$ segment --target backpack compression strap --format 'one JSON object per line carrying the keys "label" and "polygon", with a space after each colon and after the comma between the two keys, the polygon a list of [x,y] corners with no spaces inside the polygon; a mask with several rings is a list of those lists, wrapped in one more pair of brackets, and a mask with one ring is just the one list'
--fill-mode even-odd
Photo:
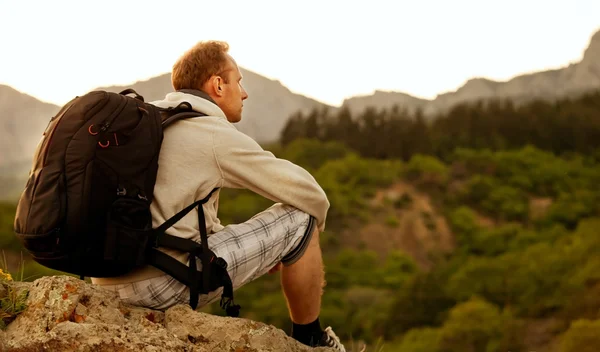
{"label": "backpack compression strap", "polygon": [[[217,189],[214,189],[203,199],[193,203],[166,221],[153,232],[153,241],[148,258],[150,263],[170,275],[190,288],[190,305],[195,311],[200,293],[208,293],[211,289],[211,270],[215,273],[216,278],[220,281],[218,287],[223,286],[223,292],[220,304],[229,316],[238,316],[240,306],[233,304],[233,288],[231,279],[226,269],[228,264],[208,248],[208,237],[202,204],[206,203],[211,196]],[[201,236],[201,243],[190,240],[166,234],[165,230],[172,226],[196,207],[198,207],[198,217]],[[159,250],[160,246],[166,247],[190,253],[190,263],[189,267]],[[202,271],[198,272],[196,268],[196,257],[200,258],[202,265]],[[198,290],[200,281],[202,281],[202,290]],[[201,272],[202,278],[198,277]]]}

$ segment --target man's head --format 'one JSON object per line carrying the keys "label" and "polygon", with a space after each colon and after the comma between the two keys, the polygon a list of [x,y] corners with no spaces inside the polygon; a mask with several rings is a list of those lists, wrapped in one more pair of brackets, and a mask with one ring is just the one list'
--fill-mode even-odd
{"label": "man's head", "polygon": [[200,42],[183,54],[173,66],[172,75],[172,85],[175,90],[186,89],[195,89],[203,91],[212,98],[225,114],[228,120],[233,123],[241,121],[243,101],[249,96],[241,84],[242,75],[235,61],[228,53],[229,46],[226,42],[212,41]]}

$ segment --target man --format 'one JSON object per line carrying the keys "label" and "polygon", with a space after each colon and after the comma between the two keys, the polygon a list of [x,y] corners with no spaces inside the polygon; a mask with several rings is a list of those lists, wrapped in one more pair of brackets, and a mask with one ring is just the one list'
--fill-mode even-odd
{"label": "man", "polygon": [[[234,59],[228,54],[229,46],[225,42],[210,41],[199,43],[184,54],[173,66],[172,84],[176,92],[169,93],[164,100],[151,103],[162,108],[176,107],[183,102],[190,103],[193,109],[208,116],[181,120],[166,130],[159,158],[159,167],[152,206],[153,225],[157,226],[193,202],[204,198],[215,188],[246,188],[277,203],[244,223],[223,227],[217,216],[218,190],[203,207],[209,238],[209,248],[228,263],[227,270],[236,289],[268,272],[281,271],[281,282],[293,324],[292,337],[309,346],[330,346],[342,351],[346,351],[331,328],[321,329],[319,318],[324,275],[318,234],[324,230],[329,203],[323,190],[306,170],[288,161],[276,158],[272,153],[263,150],[254,140],[237,130],[232,124],[241,121],[244,100],[249,98],[241,83],[242,75]],[[93,282],[118,292],[123,301],[160,310],[176,304],[189,302],[189,290],[185,285],[153,267],[146,267],[119,278],[94,278]],[[195,209],[166,231],[171,235],[200,241],[197,212]],[[199,297],[199,308],[220,298],[221,289]],[[165,249],[164,251],[186,264],[187,254]]]}

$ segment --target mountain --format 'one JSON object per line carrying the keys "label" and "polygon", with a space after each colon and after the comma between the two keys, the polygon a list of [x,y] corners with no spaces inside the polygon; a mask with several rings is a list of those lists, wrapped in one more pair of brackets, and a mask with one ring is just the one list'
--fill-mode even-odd
{"label": "mountain", "polygon": [[405,93],[383,91],[377,90],[371,95],[363,95],[344,100],[343,106],[351,111],[353,116],[359,114],[368,107],[387,108],[395,105],[406,108],[411,112],[414,112],[417,108],[424,109],[430,102],[429,100],[417,98]]}
{"label": "mountain", "polygon": [[20,92],[8,86],[0,85],[0,151],[0,174],[5,175],[12,173],[19,173],[30,166],[28,162],[24,162],[24,160],[29,160],[32,156],[45,128],[48,123],[50,118],[58,111],[58,106],[42,102],[35,98]]}
{"label": "mountain", "polygon": [[441,94],[432,100],[420,99],[401,92],[385,92],[377,91],[372,95],[348,98],[344,101],[343,106],[348,107],[352,113],[359,113],[369,106],[375,106],[379,108],[389,108],[397,104],[411,111],[420,107],[426,116],[432,116],[438,113],[443,113],[453,106],[459,103],[491,98],[509,98],[517,102],[523,102],[534,98],[551,99],[576,95],[592,89],[600,89],[600,30],[592,36],[581,61],[559,69],[538,72],[518,76],[504,82],[495,81],[480,77],[470,79],[456,91]]}
{"label": "mountain", "polygon": [[[236,124],[236,128],[262,143],[276,142],[288,118],[297,111],[307,112],[315,108],[321,108],[327,105],[301,95],[293,93],[278,81],[268,79],[251,71],[241,68],[244,86],[250,98],[244,102],[242,121]],[[108,91],[119,92],[126,88],[132,88],[144,97],[146,102],[162,99],[167,93],[172,91],[171,80],[171,74],[167,73],[147,80],[124,86],[115,86],[100,88]]]}

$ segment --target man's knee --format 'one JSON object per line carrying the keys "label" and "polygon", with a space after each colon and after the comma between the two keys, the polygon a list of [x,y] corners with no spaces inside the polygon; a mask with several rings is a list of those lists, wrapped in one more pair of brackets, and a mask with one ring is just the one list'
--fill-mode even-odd
{"label": "man's knee", "polygon": [[303,235],[298,244],[293,250],[282,258],[283,265],[288,266],[293,264],[301,258],[303,257],[307,250],[312,250],[319,246],[319,233],[316,220],[314,217],[309,215],[308,223],[305,230]]}

